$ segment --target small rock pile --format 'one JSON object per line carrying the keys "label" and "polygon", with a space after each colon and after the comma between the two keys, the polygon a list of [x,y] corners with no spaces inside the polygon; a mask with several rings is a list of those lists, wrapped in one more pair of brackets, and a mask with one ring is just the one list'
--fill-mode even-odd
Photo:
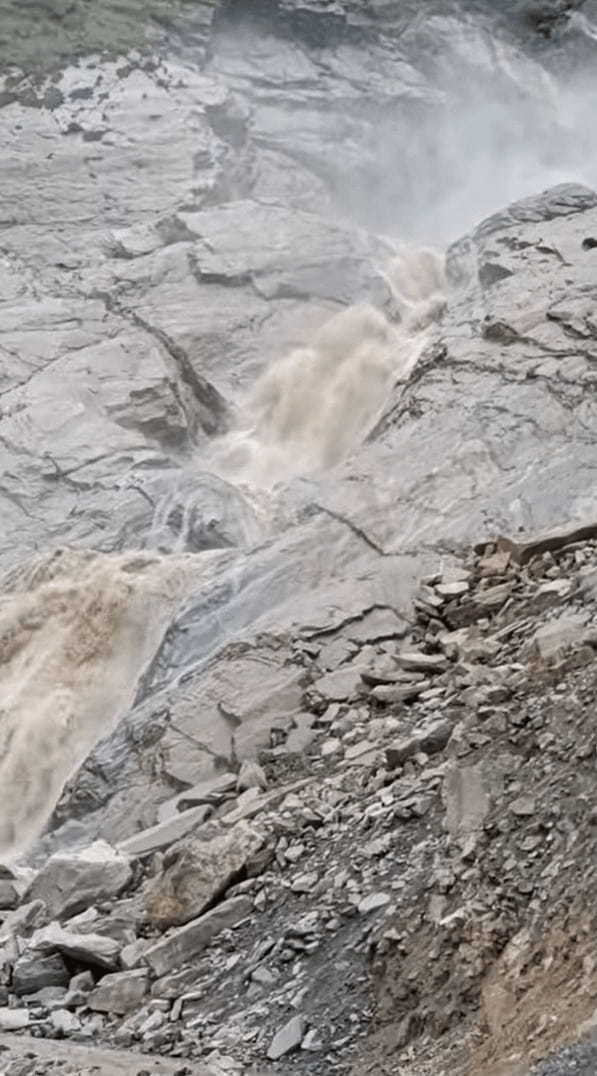
{"label": "small rock pile", "polygon": [[597,968],[590,952],[597,914],[585,898],[594,883],[594,781],[597,744],[593,713],[597,674],[597,527],[522,545],[504,540],[482,547],[422,581],[409,620],[378,607],[334,633],[302,632],[292,644],[305,669],[304,711],[273,729],[270,748],[238,769],[181,792],[161,806],[157,823],[113,848],[101,840],[87,848],[55,852],[41,868],[2,868],[0,885],[0,1029],[49,1039],[91,1042],[208,1064],[210,1072],[242,1075],[254,1064],[290,1064],[296,1072],[368,1071],[366,1056],[385,1057],[390,1071],[422,1072],[446,1050],[454,1073],[463,1070],[472,1049],[480,1067],[507,1056],[525,1062],[544,1056],[591,1017],[597,985]]}

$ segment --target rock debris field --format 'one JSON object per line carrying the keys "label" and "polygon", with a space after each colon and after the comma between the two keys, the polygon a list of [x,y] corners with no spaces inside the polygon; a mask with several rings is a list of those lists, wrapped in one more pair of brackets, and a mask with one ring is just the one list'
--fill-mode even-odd
{"label": "rock debris field", "polygon": [[[163,804],[163,821],[112,848],[101,840],[80,851],[54,853],[40,870],[4,870],[2,884],[2,1030],[82,1043],[93,1041],[180,1059],[179,1067],[156,1071],[192,1073],[204,1058],[213,1072],[240,1073],[267,1058],[275,1061],[292,1053],[294,1072],[345,1071],[371,1027],[382,1058],[398,1055],[406,1073],[412,1039],[433,1066],[440,1035],[449,1039],[451,1071],[459,1071],[463,1033],[482,1072],[498,1057],[530,1060],[593,1019],[596,983],[591,958],[595,911],[585,897],[595,884],[593,780],[596,743],[592,712],[597,666],[597,526],[534,543],[499,541],[422,580],[408,618],[399,623],[385,610],[373,609],[331,633],[299,633],[290,644],[304,675],[305,712],[273,729],[271,747],[233,773],[211,779]],[[5,1070],[11,1074],[47,1072],[42,1056]]]}
{"label": "rock debris field", "polygon": [[542,4],[332,0],[106,2],[101,19],[87,0],[0,1],[0,463],[0,1076],[593,1076],[597,1069],[596,857],[597,671],[597,142],[593,130],[597,4],[548,1]]}

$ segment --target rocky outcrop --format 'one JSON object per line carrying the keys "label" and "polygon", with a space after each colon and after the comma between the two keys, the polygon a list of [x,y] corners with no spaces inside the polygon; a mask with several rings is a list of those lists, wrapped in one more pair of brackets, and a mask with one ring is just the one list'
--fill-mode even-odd
{"label": "rocky outcrop", "polygon": [[[449,309],[406,386],[401,386],[363,450],[346,466],[310,485],[311,519],[249,556],[235,557],[214,582],[185,601],[142,683],[137,706],[112,737],[96,751],[59,813],[82,817],[102,803],[89,832],[120,840],[135,830],[134,803],[143,804],[143,825],[153,821],[147,806],[173,795],[180,780],[189,786],[218,772],[218,766],[266,748],[278,727],[287,732],[303,707],[305,651],[321,637],[338,648],[321,686],[334,702],[357,697],[358,664],[342,664],[367,642],[398,635],[422,563],[432,571],[450,551],[500,530],[520,536],[560,524],[564,489],[567,518],[581,523],[597,510],[592,475],[596,460],[591,424],[593,262],[582,242],[597,228],[597,197],[585,188],[562,187],[492,218],[449,252],[448,262],[454,283]],[[504,276],[488,285],[484,274],[489,250]],[[145,756],[135,746],[145,734],[151,738]],[[245,642],[228,649],[230,630]],[[296,580],[301,576],[302,607],[296,603]],[[184,673],[185,691],[168,681]],[[154,724],[159,713],[170,715],[161,730]],[[530,297],[521,308],[518,298],[522,293]],[[550,228],[549,252],[544,237]]]}
{"label": "rocky outcrop", "polygon": [[[597,657],[597,548],[595,538],[583,538],[573,528],[542,536],[521,566],[508,542],[487,543],[419,582],[408,610],[409,626],[393,633],[387,621],[358,645],[360,686],[346,703],[325,697],[320,672],[335,650],[328,637],[303,639],[305,668],[320,686],[305,745],[291,748],[293,727],[262,755],[261,781],[241,791],[220,779],[189,794],[210,804],[214,816],[163,854],[140,849],[126,895],[108,894],[105,876],[102,905],[48,924],[56,909],[43,903],[57,858],[39,871],[22,900],[39,892],[42,898],[7,915],[3,925],[3,988],[10,1007],[0,1010],[3,1025],[79,1037],[95,1034],[112,1043],[175,1053],[193,1065],[206,1057],[209,1073],[245,1071],[248,1062],[296,1055],[300,1071],[309,1072],[326,1057],[361,1074],[397,1066],[413,1076],[432,1063],[459,1074],[489,1069],[495,1059],[518,1055],[522,1067],[591,1027],[594,986],[590,960],[593,914],[584,894],[594,885],[592,788],[595,748],[591,712]],[[70,854],[69,877],[87,877],[100,851]],[[419,689],[402,697],[380,698],[377,688],[409,684]],[[364,1057],[357,1046],[372,1017],[374,1034]],[[537,995],[553,1017],[537,1027]],[[348,668],[356,656],[349,653],[337,668]],[[559,644],[544,650],[546,636]],[[108,864],[119,860],[100,849]]]}
{"label": "rocky outcrop", "polygon": [[[426,1064],[458,1073],[519,1055],[524,1066],[581,1033],[595,985],[586,941],[595,926],[579,897],[591,888],[592,742],[589,717],[595,650],[595,414],[597,197],[590,172],[591,5],[488,5],[385,3],[276,2],[144,5],[149,35],[133,50],[134,0],[98,19],[79,4],[39,3],[35,34],[48,34],[47,68],[29,66],[35,35],[14,35],[26,71],[1,74],[0,131],[5,148],[0,279],[1,608],[1,854],[28,849],[27,860],[0,868],[0,1030],[135,1048],[180,1059],[179,1069],[147,1060],[147,1071],[243,1075],[250,1065],[292,1057],[298,1072],[393,1067],[417,1076]],[[304,469],[279,442],[278,485],[249,483],[234,463],[254,435],[251,389],[272,361],[293,350],[307,369],[328,319],[357,303],[379,347],[356,348],[362,387],[396,351],[383,399],[327,466]],[[447,292],[420,311],[386,270],[398,238],[446,244]],[[364,390],[309,382],[315,429],[322,394],[338,409],[363,406]],[[554,1000],[549,1019],[537,1017],[537,996]]]}

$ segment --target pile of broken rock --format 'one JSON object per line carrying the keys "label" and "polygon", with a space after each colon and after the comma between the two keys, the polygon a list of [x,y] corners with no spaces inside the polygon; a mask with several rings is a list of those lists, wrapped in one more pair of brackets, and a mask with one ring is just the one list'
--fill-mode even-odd
{"label": "pile of broken rock", "polygon": [[597,967],[592,951],[597,911],[582,898],[594,885],[595,692],[597,676],[597,526],[524,544],[500,539],[422,582],[408,623],[383,609],[370,611],[364,639],[362,620],[342,642],[303,634],[293,642],[305,670],[304,714],[272,732],[271,746],[254,760],[163,803],[157,824],[112,847],[100,839],[88,848],[55,852],[42,867],[3,867],[0,876],[0,1030],[47,1038],[91,1041],[208,1064],[212,1073],[241,1074],[257,1063],[289,1059],[296,1072],[367,1071],[365,1043],[374,1038],[376,1059],[387,1054],[406,1074],[450,1057],[450,1072],[466,1072],[472,1055],[480,1072],[504,1058],[529,1064],[576,1035],[595,1010]]}

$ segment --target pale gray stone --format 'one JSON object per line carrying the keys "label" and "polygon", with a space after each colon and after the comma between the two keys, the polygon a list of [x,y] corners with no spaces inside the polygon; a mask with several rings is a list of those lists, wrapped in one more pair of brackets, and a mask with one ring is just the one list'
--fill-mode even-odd
{"label": "pale gray stone", "polygon": [[307,1029],[307,1022],[302,1016],[298,1015],[289,1020],[275,1035],[269,1047],[267,1055],[270,1060],[276,1060],[296,1049],[300,1046]]}
{"label": "pale gray stone", "polygon": [[125,855],[131,857],[142,857],[163,848],[188,835],[204,821],[210,809],[206,806],[201,805],[171,816],[163,821],[124,840],[118,845],[118,849]]}
{"label": "pale gray stone", "polygon": [[251,788],[257,788],[263,790],[267,789],[267,779],[264,770],[258,763],[253,760],[245,759],[242,764],[239,772],[236,786],[239,793]]}
{"label": "pale gray stone", "polygon": [[434,673],[440,673],[446,671],[449,664],[445,656],[441,654],[428,654],[416,651],[404,651],[396,655],[396,663],[403,669],[417,672]]}
{"label": "pale gray stone", "polygon": [[386,748],[386,756],[388,764],[391,768],[395,767],[422,750],[427,754],[435,754],[442,750],[447,745],[453,730],[453,725],[448,719],[438,718],[414,732],[395,741]]}
{"label": "pale gray stone", "polygon": [[570,647],[581,645],[587,632],[586,616],[580,615],[576,616],[563,616],[551,621],[537,629],[534,636],[534,645],[540,657],[545,661],[554,661],[562,657]]}
{"label": "pale gray stone", "polygon": [[112,970],[117,966],[120,947],[119,942],[113,938],[92,933],[77,933],[56,923],[53,923],[34,932],[29,943],[29,948],[34,951],[45,952],[56,951],[81,963],[105,968]]}
{"label": "pale gray stone", "polygon": [[62,958],[58,953],[42,956],[25,952],[18,960],[13,967],[12,980],[12,988],[17,997],[35,993],[44,987],[67,986],[70,977],[69,972]]}
{"label": "pale gray stone", "polygon": [[98,841],[86,849],[73,853],[55,853],[34,879],[23,899],[29,901],[41,899],[45,904],[49,918],[65,918],[100,901],[118,896],[131,880],[132,874],[129,859],[102,841]]}
{"label": "pale gray stone", "polygon": [[353,665],[342,666],[334,672],[329,673],[314,682],[310,690],[313,694],[322,696],[332,702],[343,701],[354,698],[362,691],[361,670]]}
{"label": "pale gray stone", "polygon": [[387,684],[378,685],[372,688],[371,693],[373,698],[382,703],[387,704],[405,702],[415,699],[422,693],[426,685],[425,680],[420,682]]}
{"label": "pale gray stone", "polygon": [[361,900],[358,905],[358,911],[362,914],[367,914],[377,910],[388,905],[391,899],[389,894],[382,892],[377,892],[369,895]]}
{"label": "pale gray stone", "polygon": [[79,1031],[81,1027],[81,1021],[78,1016],[66,1009],[56,1009],[50,1013],[50,1020],[53,1028],[62,1035],[67,1037]]}
{"label": "pale gray stone", "polygon": [[147,969],[137,969],[124,972],[106,975],[101,980],[88,996],[87,1003],[92,1010],[101,1012],[114,1013],[121,1015],[134,1011],[140,1007],[148,988],[149,974]]}
{"label": "pale gray stone", "polygon": [[194,919],[223,893],[262,845],[264,839],[262,834],[243,821],[228,830],[217,830],[211,840],[190,839],[171,851],[163,871],[147,886],[145,902],[151,920],[160,926],[180,925]]}
{"label": "pale gray stone", "polygon": [[0,1007],[0,1030],[5,1031],[15,1031],[25,1029],[30,1023],[30,1013],[28,1009],[20,1008],[12,1008]]}
{"label": "pale gray stone", "polygon": [[145,959],[156,976],[163,976],[184,963],[191,960],[211,943],[212,939],[222,930],[232,927],[251,913],[253,904],[249,897],[239,896],[226,901],[204,915],[171,932],[162,940],[149,947],[145,953]]}

